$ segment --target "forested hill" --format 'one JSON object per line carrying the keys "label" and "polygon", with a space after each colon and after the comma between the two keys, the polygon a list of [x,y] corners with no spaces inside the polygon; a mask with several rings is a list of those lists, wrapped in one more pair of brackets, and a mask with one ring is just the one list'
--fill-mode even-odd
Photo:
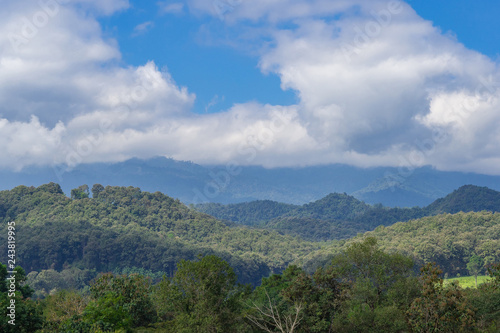
{"label": "forested hill", "polygon": [[[72,191],[72,200],[64,195],[59,185],[51,183],[36,188],[20,186],[8,191],[0,191],[0,217],[3,235],[7,234],[5,230],[8,222],[14,221],[16,225],[16,236],[17,262],[28,272],[52,268],[58,271],[76,269],[99,271],[113,271],[138,268],[171,274],[180,259],[194,259],[200,254],[215,254],[226,260],[235,268],[242,282],[258,283],[263,276],[280,271],[300,257],[316,249],[316,245],[274,232],[250,229],[246,227],[232,227],[208,215],[191,210],[182,203],[159,192],[153,193],[143,192],[138,188],[94,185],[92,189],[93,197],[89,198],[88,187],[83,186]],[[6,243],[2,241],[0,262],[6,262]]]}
{"label": "forested hill", "polygon": [[306,239],[317,241],[348,238],[354,236],[358,233],[372,230],[380,225],[388,226],[395,223],[443,213],[491,211],[496,212],[500,211],[500,193],[489,188],[470,185],[465,185],[456,190],[445,197],[437,200],[428,206],[423,208],[418,207],[408,208],[390,208],[379,205],[369,205],[347,194],[333,193],[320,200],[300,206],[287,205],[270,201],[256,201],[247,203],[223,205],[219,204],[203,204],[195,206],[196,209],[219,218],[247,225],[256,225],[289,234],[298,235]]}
{"label": "forested hill", "polygon": [[480,211],[486,210],[484,211],[500,212],[500,192],[484,187],[480,187],[472,185],[465,185],[456,190],[445,197],[438,199],[424,209],[430,214],[450,213]]}
{"label": "forested hill", "polygon": [[481,273],[486,275],[486,268],[488,264],[500,262],[500,213],[483,212],[474,212],[450,214],[442,214],[404,222],[397,223],[388,227],[381,226],[372,231],[355,237],[351,239],[332,243],[311,255],[306,266],[316,267],[322,263],[326,264],[330,261],[334,254],[339,252],[350,244],[371,235],[376,238],[381,246],[385,251],[403,253],[415,259],[417,266],[429,262],[436,262],[449,276],[464,275],[471,275],[467,268],[467,264],[473,256],[479,257],[482,264]]}

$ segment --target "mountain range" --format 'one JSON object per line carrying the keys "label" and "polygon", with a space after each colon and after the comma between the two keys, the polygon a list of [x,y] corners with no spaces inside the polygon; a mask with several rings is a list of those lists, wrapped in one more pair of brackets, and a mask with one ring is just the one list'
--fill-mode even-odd
{"label": "mountain range", "polygon": [[195,209],[220,219],[244,225],[276,230],[285,234],[297,235],[304,239],[314,241],[323,241],[353,237],[362,232],[370,231],[379,226],[388,226],[398,222],[403,222],[424,217],[447,213],[452,214],[460,212],[478,212],[483,211],[500,212],[500,192],[484,187],[480,187],[473,185],[464,185],[446,196],[438,199],[426,207],[398,208],[385,207],[380,204],[374,205],[367,204],[348,194],[332,193],[321,199],[304,205],[291,205],[265,200],[226,205],[213,203],[193,205]]}
{"label": "mountain range", "polygon": [[133,159],[118,163],[105,163],[83,164],[70,168],[65,166],[47,167],[29,167],[19,171],[0,171],[0,190],[11,189],[21,184],[28,186],[37,186],[51,182],[59,183],[64,193],[69,194],[72,189],[83,184],[91,185],[97,183],[114,186],[134,186],[150,192],[160,191],[187,204],[214,202],[226,204],[262,200],[268,200],[299,205],[321,199],[330,193],[345,193],[370,204],[380,203],[389,207],[403,207],[426,206],[461,186],[468,184],[488,187],[495,190],[500,190],[500,176],[493,176],[468,173],[439,171],[429,167],[413,168],[391,168],[387,167],[369,168],[359,168],[340,164],[306,167],[268,169],[256,166],[239,166],[221,165],[203,166],[191,162],[179,161],[162,157],[147,160]]}
{"label": "mountain range", "polygon": [[[160,192],[147,192],[135,187],[92,186],[92,197],[81,195],[68,198],[58,184],[50,183],[37,187],[18,186],[11,190],[0,192],[0,231],[7,235],[7,222],[15,222],[17,263],[29,272],[28,277],[43,295],[54,288],[81,288],[99,272],[139,272],[153,276],[172,275],[178,262],[183,259],[194,260],[200,255],[214,254],[226,260],[237,272],[241,282],[259,284],[262,277],[279,272],[292,264],[313,268],[323,264],[345,244],[357,240],[352,236],[374,233],[386,245],[403,247],[413,239],[412,235],[420,237],[408,250],[419,261],[436,258],[452,272],[465,272],[464,265],[473,251],[481,251],[494,260],[499,260],[500,243],[496,241],[500,207],[500,193],[485,187],[466,185],[425,207],[395,208],[367,204],[345,193],[332,193],[319,200],[303,205],[285,204],[267,200],[228,205],[212,204],[188,206]],[[7,242],[1,242],[0,262],[6,262]],[[213,216],[200,212],[201,208],[210,208]],[[451,253],[455,253],[452,262],[448,263]],[[394,243],[396,238],[408,241]],[[428,244],[423,249],[420,244]]]}

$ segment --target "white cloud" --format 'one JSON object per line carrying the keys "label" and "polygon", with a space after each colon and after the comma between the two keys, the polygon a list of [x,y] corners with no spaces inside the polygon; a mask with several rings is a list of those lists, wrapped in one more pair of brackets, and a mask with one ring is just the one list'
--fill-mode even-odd
{"label": "white cloud", "polygon": [[132,35],[133,37],[141,35],[145,33],[154,27],[154,22],[150,21],[149,21],[142,23],[135,26]]}
{"label": "white cloud", "polygon": [[163,14],[179,14],[183,12],[184,8],[184,3],[178,2],[171,3],[166,1],[161,1],[163,2],[158,2],[158,6],[160,7],[160,13]]}
{"label": "white cloud", "polygon": [[[268,167],[328,163],[347,163],[363,167],[385,165],[418,165],[431,164],[441,169],[498,173],[500,134],[500,74],[497,63],[478,53],[468,49],[421,18],[406,4],[388,1],[317,1],[258,0],[253,2],[222,0],[218,2],[188,1],[190,11],[202,11],[223,19],[237,32],[252,36],[264,33],[269,43],[261,50],[259,65],[262,71],[279,75],[283,88],[296,91],[301,101],[295,106],[278,106],[247,103],[235,105],[226,112],[198,115],[191,112],[195,97],[187,88],[179,87],[167,72],[159,71],[153,61],[138,67],[123,67],[117,42],[105,38],[95,15],[108,15],[128,7],[127,1],[80,1],[78,5],[86,8],[87,14],[70,4],[58,7],[57,14],[48,17],[47,23],[36,26],[33,19],[42,10],[37,3],[22,1],[6,5],[8,10],[0,12],[0,155],[9,157],[1,160],[0,168],[19,168],[32,164],[41,165],[66,163],[70,165],[87,162],[118,161],[133,157],[149,157],[161,155],[203,163],[223,163],[234,161],[244,164],[260,164]],[[171,13],[183,10],[180,3],[163,4]],[[147,21],[138,31],[142,31],[151,26]],[[256,45],[263,40],[256,36]]]}

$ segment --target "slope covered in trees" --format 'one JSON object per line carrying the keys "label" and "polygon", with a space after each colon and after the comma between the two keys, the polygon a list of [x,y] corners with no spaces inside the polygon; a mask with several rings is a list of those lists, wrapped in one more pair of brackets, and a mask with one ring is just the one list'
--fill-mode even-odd
{"label": "slope covered in trees", "polygon": [[[360,233],[372,230],[381,225],[386,226],[427,216],[432,216],[443,213],[452,213],[488,210],[495,212],[500,210],[500,192],[483,187],[468,185],[461,187],[443,198],[437,200],[427,207],[399,208],[390,208],[379,205],[368,205],[349,195],[333,193],[320,200],[300,206],[286,206],[277,202],[257,201],[235,205],[205,204],[193,206],[198,210],[223,219],[246,225],[258,225],[267,229],[276,230],[286,234],[297,235],[307,240],[320,241],[350,238]],[[286,207],[285,212],[281,213],[283,211],[280,207]]]}
{"label": "slope covered in trees", "polygon": [[[212,217],[190,209],[180,202],[159,192],[149,193],[136,188],[94,186],[92,199],[81,193],[89,192],[88,187],[81,187],[75,190],[75,199],[66,198],[58,184],[51,183],[37,188],[20,186],[8,191],[0,191],[0,220],[3,231],[8,222],[15,221],[17,230],[17,253],[20,263],[28,272],[52,269],[57,271],[75,269],[99,271],[121,271],[125,269],[141,268],[156,272],[172,273],[177,262],[182,259],[194,259],[199,254],[215,254],[229,262],[243,282],[259,283],[261,277],[281,270],[301,256],[315,249],[316,245],[274,232],[255,230],[245,227],[231,227]],[[2,241],[0,260],[6,262],[6,244]],[[87,272],[78,272],[85,276]]]}
{"label": "slope covered in trees", "polygon": [[336,241],[311,255],[305,266],[315,267],[320,263],[329,262],[330,258],[350,244],[368,236],[378,239],[381,248],[389,252],[396,252],[405,254],[414,259],[417,264],[422,265],[428,262],[436,262],[449,277],[472,275],[470,262],[479,258],[481,263],[477,273],[485,274],[487,265],[500,261],[500,213],[493,213],[484,211],[431,216],[405,222],[400,222],[388,227],[380,226],[374,230],[348,240]]}
{"label": "slope covered in trees", "polygon": [[480,187],[472,185],[465,185],[454,191],[445,197],[438,199],[424,209],[430,214],[467,212],[476,211],[474,212],[483,211],[500,212],[500,192],[484,187]]}

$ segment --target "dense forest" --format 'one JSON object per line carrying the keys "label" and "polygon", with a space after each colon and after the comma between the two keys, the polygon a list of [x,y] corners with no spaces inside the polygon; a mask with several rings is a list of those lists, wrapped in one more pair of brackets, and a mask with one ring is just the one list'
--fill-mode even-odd
{"label": "dense forest", "polygon": [[[180,260],[173,276],[165,276],[155,284],[150,278],[139,274],[119,275],[108,273],[97,276],[86,291],[58,290],[42,300],[35,301],[30,298],[34,291],[24,283],[25,274],[22,268],[16,267],[17,282],[13,283],[6,279],[8,275],[6,265],[0,265],[0,313],[0,328],[2,332],[90,332],[179,332],[192,333],[219,332],[230,333],[285,332],[289,333],[342,332],[496,332],[500,326],[500,264],[494,264],[487,266],[491,280],[475,289],[462,289],[458,283],[444,284],[442,270],[433,263],[425,264],[416,273],[414,260],[400,253],[382,250],[373,236],[361,240],[352,242],[334,256],[328,264],[309,274],[298,266],[290,265],[282,273],[263,277],[261,285],[252,290],[249,285],[238,284],[236,274],[228,263],[216,256],[210,255],[191,261]],[[14,300],[15,313],[9,312],[8,305]]]}
{"label": "dense forest", "polygon": [[[0,300],[4,312],[9,301],[15,298],[18,326],[13,331],[5,315],[0,321],[1,332],[364,332],[421,332],[498,331],[500,315],[500,214],[500,193],[485,188],[465,186],[426,207],[407,209],[368,205],[345,194],[331,194],[320,200],[301,206],[262,201],[228,206],[213,204],[202,206],[225,214],[220,220],[158,192],[151,193],[132,187],[81,186],[72,190],[69,199],[57,184],[51,183],[36,188],[23,186],[0,192],[0,231],[6,236],[15,224],[16,250],[16,282],[9,284],[7,266],[0,266]],[[445,284],[443,277],[491,275],[491,281],[475,289],[462,289],[456,284]],[[6,242],[2,238],[0,262],[7,263],[9,259]],[[315,239],[330,240],[326,242],[310,242]]]}
{"label": "dense forest", "polygon": [[288,205],[271,201],[256,201],[245,203],[223,205],[212,203],[191,206],[196,210],[209,214],[217,218],[244,225],[255,226],[271,230],[275,230],[285,234],[297,235],[304,239],[314,241],[323,241],[349,238],[361,233],[372,230],[381,225],[388,226],[398,222],[402,222],[423,217],[446,213],[490,211],[495,212],[500,211],[500,192],[483,187],[468,185],[461,187],[443,198],[439,199],[425,207],[401,208],[388,208],[379,204],[371,206],[347,194],[333,193],[320,200],[300,206],[294,205]]}
{"label": "dense forest", "polygon": [[500,213],[483,212],[472,212],[431,216],[405,222],[399,222],[389,227],[379,226],[375,230],[352,238],[348,240],[335,241],[317,251],[312,252],[305,261],[303,266],[310,271],[330,261],[333,256],[341,251],[350,244],[368,236],[377,238],[382,249],[391,252],[396,252],[404,254],[412,258],[418,266],[428,262],[436,262],[449,277],[464,275],[469,275],[468,264],[473,258],[477,257],[481,258],[481,267],[478,272],[484,274],[488,265],[500,261]]}
{"label": "dense forest", "polygon": [[[57,184],[51,183],[37,188],[21,186],[9,191],[0,191],[0,232],[6,234],[7,222],[15,221],[17,228],[17,253],[19,262],[27,272],[50,270],[50,274],[39,275],[37,279],[60,280],[62,284],[73,286],[68,279],[79,285],[101,271],[119,272],[143,269],[156,273],[165,272],[172,276],[176,263],[183,259],[194,259],[199,254],[215,254],[230,263],[238,275],[240,282],[258,284],[262,276],[281,271],[299,258],[319,248],[318,244],[307,242],[294,237],[281,235],[276,232],[256,230],[242,226],[230,226],[210,216],[190,209],[180,202],[159,192],[149,193],[133,187],[105,187],[95,184],[90,191],[86,185],[72,191],[72,198],[66,197]],[[6,262],[6,243],[2,241],[0,260]]]}

